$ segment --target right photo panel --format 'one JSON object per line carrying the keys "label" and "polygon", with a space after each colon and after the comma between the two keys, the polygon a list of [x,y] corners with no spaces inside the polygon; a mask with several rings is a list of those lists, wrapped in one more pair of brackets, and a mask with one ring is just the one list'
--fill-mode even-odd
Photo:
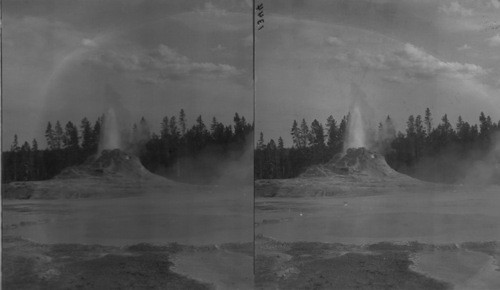
{"label": "right photo panel", "polygon": [[480,1],[374,0],[344,1],[257,1],[255,5],[255,222],[255,287],[259,289],[500,289],[500,20],[500,2],[496,0]]}

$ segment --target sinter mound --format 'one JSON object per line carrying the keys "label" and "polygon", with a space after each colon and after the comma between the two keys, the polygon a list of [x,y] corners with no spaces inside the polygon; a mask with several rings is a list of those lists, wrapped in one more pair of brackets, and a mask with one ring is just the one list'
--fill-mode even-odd
{"label": "sinter mound", "polygon": [[334,156],[332,160],[325,164],[315,165],[308,168],[300,177],[327,177],[337,175],[351,175],[360,178],[373,178],[378,179],[403,177],[404,178],[408,178],[410,177],[397,172],[387,164],[384,156],[376,152],[361,147],[359,148],[351,148],[347,149],[346,153],[339,153]]}
{"label": "sinter mound", "polygon": [[360,148],[350,148],[344,153],[337,154],[332,160],[325,164],[315,165],[308,168],[299,177],[290,179],[256,180],[255,185],[256,195],[263,197],[275,197],[324,196],[341,195],[345,194],[366,195],[379,194],[396,191],[406,191],[415,190],[420,187],[425,186],[435,187],[435,185],[431,185],[398,172],[393,169],[387,164],[384,156],[375,152],[362,147]]}
{"label": "sinter mound", "polygon": [[2,197],[14,199],[46,199],[69,198],[104,197],[119,197],[144,192],[159,191],[163,192],[167,188],[177,183],[149,172],[141,163],[138,157],[124,152],[118,149],[112,150],[104,150],[98,155],[91,156],[82,164],[78,166],[68,167],[52,179],[42,181],[14,182],[7,184],[2,187]]}
{"label": "sinter mound", "polygon": [[126,153],[118,149],[111,150],[103,150],[100,155],[94,155],[88,158],[82,165],[70,167],[63,170],[60,174],[55,177],[59,179],[76,178],[84,176],[109,177],[121,177],[145,179],[155,178],[158,177],[147,170],[141,163],[138,157],[134,155]]}

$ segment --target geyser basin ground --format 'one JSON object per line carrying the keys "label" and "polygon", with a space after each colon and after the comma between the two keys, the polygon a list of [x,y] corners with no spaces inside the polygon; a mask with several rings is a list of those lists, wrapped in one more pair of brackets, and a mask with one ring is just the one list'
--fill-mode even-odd
{"label": "geyser basin ground", "polygon": [[[368,183],[359,185],[365,187],[361,194],[349,195],[347,190],[338,196],[316,197],[277,197],[256,199],[256,234],[259,241],[256,247],[258,257],[257,268],[262,267],[262,275],[256,277],[256,284],[284,289],[306,287],[316,287],[320,289],[416,289],[445,289],[454,285],[462,289],[471,283],[483,289],[493,289],[500,284],[498,268],[500,255],[500,202],[499,187],[482,188],[451,186],[433,190],[428,186],[414,187],[411,192],[391,186],[382,187],[370,194]],[[432,249],[424,253],[406,250],[393,253],[400,246],[414,241],[428,245]],[[472,278],[464,282],[444,271],[438,272],[436,268],[457,269]],[[366,249],[380,243],[388,243],[383,253]],[[463,254],[475,247],[464,248],[467,242],[477,246],[475,250],[484,254]],[[443,254],[432,247],[442,246],[444,250],[449,249],[448,254]],[[334,277],[342,272],[348,279],[340,281]],[[493,242],[492,250],[482,244]],[[300,248],[300,252],[289,252],[293,248]],[[351,254],[347,260],[340,256]],[[338,248],[328,251],[329,246]],[[404,285],[403,281],[413,281]],[[409,267],[413,262],[416,267]],[[428,255],[435,257],[429,260]]]}
{"label": "geyser basin ground", "polygon": [[[132,187],[133,193],[122,192],[122,198],[105,197],[101,198],[42,200],[3,200],[3,227],[5,267],[13,269],[3,276],[5,288],[20,289],[44,285],[52,289],[81,286],[87,289],[108,289],[112,287],[149,287],[153,289],[163,289],[167,285],[180,285],[180,290],[192,287],[203,289],[215,285],[220,289],[233,289],[236,284],[242,289],[250,288],[253,281],[252,264],[253,191],[251,187],[205,187],[185,186],[177,188],[169,183],[163,191],[157,183],[153,188],[142,185],[143,192],[136,192],[138,187]],[[170,253],[164,250],[153,253],[136,253],[128,250],[128,246],[138,245],[145,243],[166,247],[173,242],[180,244],[180,250]],[[219,275],[203,275],[202,268],[209,268]],[[102,269],[109,277],[103,279],[96,269]],[[67,249],[62,252],[57,252],[61,247]],[[169,284],[164,277],[170,277]]]}
{"label": "geyser basin ground", "polygon": [[436,192],[415,191],[411,193],[393,192],[380,195],[364,196],[355,196],[288,198],[256,198],[256,233],[282,241],[299,241],[336,242],[352,244],[361,244],[385,241],[418,241],[428,243],[453,243],[458,242],[500,240],[500,188],[492,187],[483,189],[471,188],[452,188],[448,191]]}
{"label": "geyser basin ground", "polygon": [[3,223],[6,234],[19,236],[43,243],[78,243],[122,246],[141,242],[156,243],[174,242],[197,245],[236,242],[250,242],[252,238],[252,192],[250,186],[246,189],[226,192],[185,190],[172,193],[152,193],[120,198],[45,200],[4,200],[4,216]]}

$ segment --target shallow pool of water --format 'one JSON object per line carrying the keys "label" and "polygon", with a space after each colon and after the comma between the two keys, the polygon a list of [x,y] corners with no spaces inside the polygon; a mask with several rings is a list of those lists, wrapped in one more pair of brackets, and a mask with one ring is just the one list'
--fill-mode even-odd
{"label": "shallow pool of water", "polygon": [[497,271],[498,267],[494,258],[483,253],[464,250],[437,250],[435,251],[428,251],[416,254],[412,258],[414,264],[410,268],[414,271],[418,272],[433,278],[448,282],[454,285],[454,289],[459,290],[473,289],[477,290],[486,289],[500,289],[500,272]]}
{"label": "shallow pool of water", "polygon": [[493,191],[476,192],[470,191],[457,192],[431,193],[395,193],[375,196],[306,198],[259,198],[256,204],[256,233],[282,241],[309,241],[335,243],[364,244],[385,241],[403,242],[414,241],[436,244],[458,243],[470,241],[500,241],[500,195]]}
{"label": "shallow pool of water", "polygon": [[253,240],[253,195],[250,187],[229,192],[202,192],[190,191],[162,194],[143,194],[132,197],[122,198],[59,200],[4,201],[3,216],[4,235],[20,236],[41,243],[74,243],[116,245],[125,245],[145,242],[159,244],[173,242],[198,245],[205,244],[216,244],[232,242],[249,242]]}

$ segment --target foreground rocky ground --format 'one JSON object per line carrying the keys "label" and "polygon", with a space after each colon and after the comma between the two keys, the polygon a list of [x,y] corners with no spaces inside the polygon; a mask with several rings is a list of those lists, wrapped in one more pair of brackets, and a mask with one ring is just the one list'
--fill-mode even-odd
{"label": "foreground rocky ground", "polygon": [[256,241],[256,288],[261,289],[469,289],[500,289],[500,229],[499,224],[500,186],[486,186],[436,185],[417,181],[412,185],[406,181],[392,180],[378,180],[357,174],[322,177],[304,177],[288,180],[258,181],[256,185],[255,221]]}
{"label": "foreground rocky ground", "polygon": [[[220,278],[214,277],[220,281],[200,281],[186,275],[178,274],[174,261],[181,259],[185,256],[199,256],[203,257],[241,255],[251,260],[253,256],[253,247],[252,243],[244,244],[226,244],[218,246],[207,246],[201,247],[185,246],[174,243],[161,246],[156,246],[149,244],[140,244],[124,247],[72,244],[39,244],[17,237],[3,237],[3,274],[2,289],[216,289],[236,289],[252,289],[252,276],[244,277],[240,276]],[[205,265],[198,263],[200,267],[221,269],[225,267],[229,268],[235,265],[223,265],[211,264]],[[183,272],[189,272],[189,267],[184,267]],[[227,272],[221,271],[220,276]]]}
{"label": "foreground rocky ground", "polygon": [[[481,243],[466,243],[459,245],[434,245],[412,242],[403,244],[385,243],[385,242],[367,245],[354,245],[308,242],[280,242],[259,235],[256,240],[256,261],[255,286],[259,289],[453,289],[454,285],[448,282],[432,278],[414,270],[415,258],[421,253],[430,252],[434,253],[441,252],[456,254],[462,251],[469,251],[492,257],[497,261],[500,256],[500,243],[491,242]],[[469,289],[495,289],[478,283],[470,285]],[[496,271],[500,275],[498,267]]]}
{"label": "foreground rocky ground", "polygon": [[[165,186],[156,189],[148,185],[137,192],[128,187],[120,193],[125,197],[111,198],[107,195],[100,198],[72,199],[53,199],[3,200],[2,242],[2,289],[207,289],[253,289],[253,259],[251,190],[217,187],[202,190],[192,187],[182,190],[178,188],[171,192]],[[120,188],[109,186],[113,191],[118,192]]]}

